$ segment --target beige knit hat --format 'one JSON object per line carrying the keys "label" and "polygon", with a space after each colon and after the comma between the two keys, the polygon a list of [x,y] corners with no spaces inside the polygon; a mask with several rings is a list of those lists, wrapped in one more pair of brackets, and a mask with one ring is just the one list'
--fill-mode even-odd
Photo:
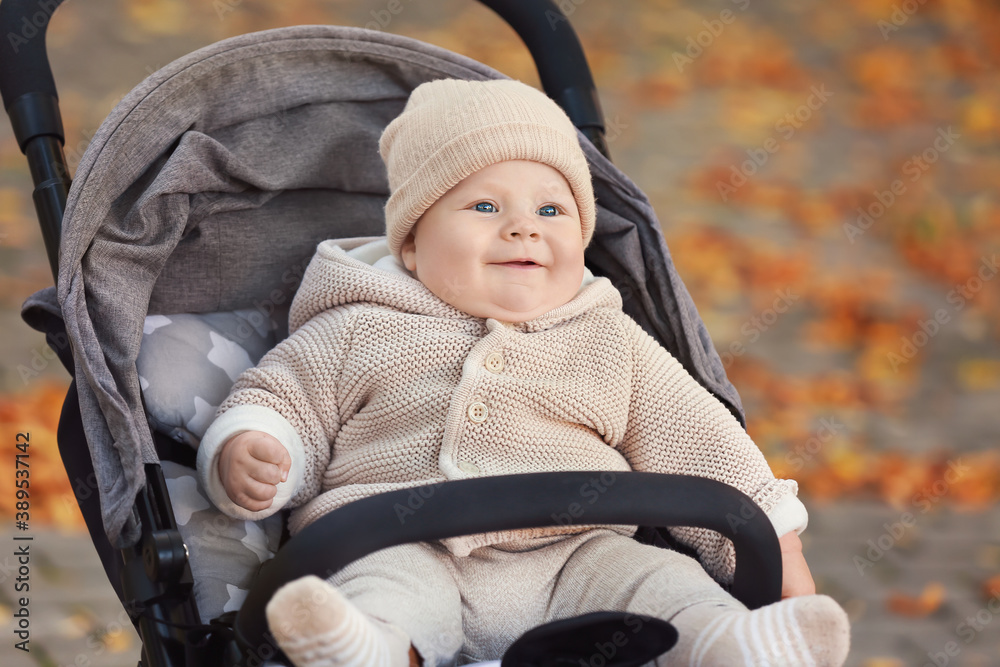
{"label": "beige knit hat", "polygon": [[590,242],[595,222],[595,203],[587,161],[579,144],[575,127],[562,109],[543,93],[521,82],[513,80],[472,81],[453,79],[441,79],[422,84],[413,90],[402,113],[387,126],[380,139],[379,150],[387,168],[391,194],[385,208],[387,236],[390,250],[398,259],[403,241],[422,214],[436,201],[462,180],[478,170],[506,160],[532,160],[551,166],[562,173],[572,189],[580,214],[584,247]]}

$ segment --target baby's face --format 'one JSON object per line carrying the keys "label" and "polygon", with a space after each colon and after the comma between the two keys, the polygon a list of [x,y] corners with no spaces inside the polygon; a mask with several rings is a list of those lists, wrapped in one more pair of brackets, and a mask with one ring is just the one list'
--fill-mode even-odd
{"label": "baby's face", "polygon": [[584,268],[584,252],[579,214],[570,186],[558,170],[538,162],[519,160],[496,163],[467,177],[426,210],[401,248],[404,265],[434,294],[456,308],[474,316],[523,323],[572,300],[581,285]]}

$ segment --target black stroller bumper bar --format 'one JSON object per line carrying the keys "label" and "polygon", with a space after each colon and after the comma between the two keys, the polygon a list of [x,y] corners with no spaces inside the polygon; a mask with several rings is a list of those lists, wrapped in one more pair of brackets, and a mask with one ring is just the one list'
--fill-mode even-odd
{"label": "black stroller bumper bar", "polygon": [[596,471],[523,474],[453,481],[382,494],[351,503],[315,521],[287,543],[261,570],[238,615],[234,629],[245,659],[269,658],[276,650],[270,642],[264,609],[273,594],[281,585],[310,573],[326,578],[352,562],[378,550],[397,545],[487,532],[561,525],[619,524],[653,526],[690,526],[715,530],[734,541],[737,564],[731,593],[752,609],[780,600],[781,583],[780,546],[769,518],[742,492],[716,481],[698,477],[632,472],[604,472]]}

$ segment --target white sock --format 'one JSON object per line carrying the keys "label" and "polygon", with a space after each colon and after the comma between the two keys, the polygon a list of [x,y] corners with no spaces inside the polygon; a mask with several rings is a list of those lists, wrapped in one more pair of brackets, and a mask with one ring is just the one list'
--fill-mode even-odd
{"label": "white sock", "polygon": [[689,667],[707,667],[718,665],[729,667],[841,667],[846,659],[850,644],[849,623],[845,612],[833,599],[823,595],[813,595],[787,599],[752,611],[707,603],[693,606],[680,612],[670,621],[679,632],[678,644],[665,657],[668,664]]}
{"label": "white sock", "polygon": [[390,667],[409,664],[409,658],[392,660],[390,646],[380,628],[332,586],[322,579],[310,575],[291,582],[278,590],[265,608],[269,626],[278,644],[296,667]]}

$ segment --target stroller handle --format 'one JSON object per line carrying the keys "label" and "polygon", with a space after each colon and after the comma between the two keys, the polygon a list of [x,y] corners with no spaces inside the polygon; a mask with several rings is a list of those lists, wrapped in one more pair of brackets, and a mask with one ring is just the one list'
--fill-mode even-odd
{"label": "stroller handle", "polygon": [[[58,258],[62,222],[71,181],[63,149],[65,137],[56,88],[46,49],[45,36],[50,19],[63,0],[1,0],[0,6],[0,76],[0,93],[20,150],[26,154],[35,186],[34,201],[53,277],[58,279]],[[538,69],[543,88],[567,113],[573,123],[605,157],[609,157],[602,114],[595,86],[581,44],[568,20],[552,0],[479,0],[507,21],[527,45]]]}
{"label": "stroller handle", "polygon": [[384,548],[407,543],[441,539],[478,533],[560,525],[618,524],[652,526],[688,526],[705,528],[721,533],[734,542],[737,563],[731,593],[751,609],[780,600],[782,574],[779,542],[770,520],[747,495],[721,482],[701,477],[636,472],[576,471],[509,475],[444,482],[376,495],[348,504],[314,521],[281,548],[275,558],[264,565],[236,618],[235,633],[245,658],[266,659],[277,650],[270,642],[264,607],[281,585],[310,573],[326,578],[357,559]]}
{"label": "stroller handle", "polygon": [[[1,0],[0,5],[0,34],[6,37],[0,41],[0,91],[20,148],[24,151],[29,140],[35,136],[52,135],[64,144],[64,135],[56,88],[46,49],[45,38],[50,18],[64,0]],[[543,88],[567,113],[573,122],[592,142],[604,156],[608,157],[603,116],[592,75],[579,39],[566,17],[553,0],[479,0],[505,20],[525,42],[536,64]]]}
{"label": "stroller handle", "polygon": [[0,7],[0,92],[19,148],[26,155],[34,186],[33,197],[53,278],[58,278],[58,255],[62,219],[71,181],[63,152],[64,132],[55,84],[45,45],[45,37],[49,20],[63,0],[3,0]]}
{"label": "stroller handle", "polygon": [[0,42],[0,92],[22,152],[27,142],[35,136],[50,134],[58,137],[60,142],[64,142],[64,133],[58,109],[56,87],[46,50],[45,39],[47,28],[52,15],[63,0],[3,0],[0,4],[0,35],[5,36]]}
{"label": "stroller handle", "polygon": [[605,134],[605,124],[595,84],[582,46],[568,19],[553,0],[479,0],[506,21],[524,41],[535,63],[543,89],[567,114],[575,126],[591,141],[601,154],[610,159]]}
{"label": "stroller handle", "polygon": [[[50,18],[64,0],[1,0],[0,5],[0,35],[7,37],[0,41],[0,91],[22,151],[29,139],[40,134],[52,134],[64,142],[64,133],[57,103],[57,91],[46,49],[45,38]],[[582,47],[567,18],[552,0],[479,0],[505,19],[524,41],[535,61],[543,88],[567,113],[575,125],[587,134],[606,157],[607,149],[603,141],[604,123],[594,82]],[[15,113],[17,107],[26,103],[26,95],[30,101],[32,113]]]}

